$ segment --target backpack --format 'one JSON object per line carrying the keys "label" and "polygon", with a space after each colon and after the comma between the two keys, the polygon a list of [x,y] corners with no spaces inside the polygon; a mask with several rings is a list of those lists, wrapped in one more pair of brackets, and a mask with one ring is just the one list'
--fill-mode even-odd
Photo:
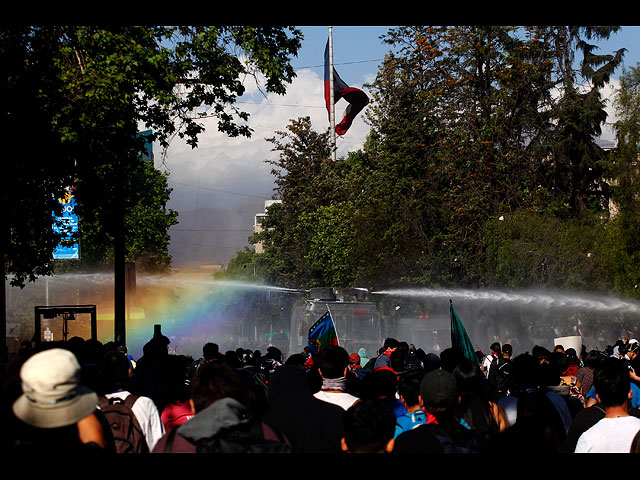
{"label": "backpack", "polygon": [[475,436],[471,435],[462,441],[454,442],[450,436],[436,423],[431,423],[429,426],[434,437],[439,441],[443,448],[443,453],[479,453],[480,446],[478,440]]}
{"label": "backpack", "polygon": [[113,436],[117,453],[149,453],[147,442],[142,429],[132,410],[132,407],[138,397],[134,395],[130,395],[124,399],[115,397],[109,398],[102,396],[99,397],[99,406],[101,411],[108,422]]}
{"label": "backpack", "polygon": [[497,393],[506,394],[509,390],[511,386],[511,375],[512,365],[511,361],[501,357],[497,359],[497,361],[493,362],[489,372],[488,378],[490,385],[494,388]]}
{"label": "backpack", "polygon": [[[292,453],[290,445],[286,444],[283,438],[279,441],[265,439],[262,430],[262,424],[259,420],[251,419],[250,421],[224,429],[211,437],[199,439],[195,444],[197,453]],[[178,429],[174,428],[169,432],[165,449],[165,453],[170,453],[172,447],[173,439]]]}

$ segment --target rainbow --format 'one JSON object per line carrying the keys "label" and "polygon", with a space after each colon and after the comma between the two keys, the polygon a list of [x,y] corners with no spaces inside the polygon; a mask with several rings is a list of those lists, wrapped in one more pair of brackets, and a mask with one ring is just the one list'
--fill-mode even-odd
{"label": "rainbow", "polygon": [[[127,325],[127,342],[130,353],[137,358],[142,355],[143,346],[152,337],[155,325],[160,325],[162,333],[170,339],[170,351],[177,354],[191,355],[195,358],[201,356],[202,346],[209,341],[219,344],[222,350],[237,348],[238,338],[244,336],[253,336],[253,332],[241,332],[243,320],[251,317],[253,302],[247,300],[249,296],[261,291],[293,291],[288,289],[248,283],[217,281],[199,278],[177,277],[146,277],[138,280],[136,292],[131,301],[136,306],[131,308],[131,315]],[[136,310],[144,313],[135,317]]]}
{"label": "rainbow", "polygon": [[[239,337],[254,338],[254,331],[242,332],[243,326],[251,323],[243,320],[250,319],[255,307],[252,299],[261,292],[300,292],[296,290],[245,282],[217,281],[208,276],[175,274],[171,275],[137,275],[135,291],[128,295],[126,315],[126,342],[129,353],[137,359],[142,356],[144,345],[153,337],[155,326],[160,325],[162,334],[170,339],[169,349],[172,353],[188,355],[198,358],[202,355],[202,346],[209,341],[219,344],[221,349],[235,349],[238,345]],[[113,340],[114,330],[113,275],[109,273],[90,274],[64,274],[54,276],[47,285],[47,297],[50,305],[96,304],[98,327],[98,340],[105,343]],[[41,300],[34,300],[34,304],[42,304]]]}

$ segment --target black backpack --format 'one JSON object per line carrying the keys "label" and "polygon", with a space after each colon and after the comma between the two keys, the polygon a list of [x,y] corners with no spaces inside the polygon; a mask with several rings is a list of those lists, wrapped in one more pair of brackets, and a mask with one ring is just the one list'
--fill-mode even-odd
{"label": "black backpack", "polygon": [[443,453],[480,453],[480,444],[478,438],[471,434],[458,439],[455,441],[451,438],[447,432],[437,424],[433,423],[429,425],[431,432],[443,447]]}
{"label": "black backpack", "polygon": [[500,357],[496,362],[492,363],[489,373],[488,379],[490,384],[497,393],[506,394],[510,389],[512,380],[511,376],[512,368],[512,363],[510,360]]}
{"label": "black backpack", "polygon": [[[200,439],[195,443],[197,453],[291,453],[292,449],[281,436],[279,441],[265,439],[262,430],[262,423],[258,420],[252,419],[247,422],[228,428],[222,430],[215,435],[211,437]],[[177,427],[169,432],[165,449],[165,453],[171,453],[173,439],[176,433]]]}
{"label": "black backpack", "polygon": [[117,453],[149,453],[147,442],[142,429],[132,410],[132,407],[138,397],[134,395],[130,395],[123,400],[116,397],[108,398],[104,396],[99,396],[99,406],[102,413],[107,420],[111,429]]}

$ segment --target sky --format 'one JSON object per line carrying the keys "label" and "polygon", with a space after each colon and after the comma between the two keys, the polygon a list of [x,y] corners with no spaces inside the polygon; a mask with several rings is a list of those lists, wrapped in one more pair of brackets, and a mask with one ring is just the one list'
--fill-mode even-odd
{"label": "sky", "polygon": [[[291,61],[297,76],[289,86],[285,96],[270,95],[265,97],[252,81],[246,83],[247,93],[239,100],[239,106],[251,114],[249,123],[254,132],[251,138],[228,138],[216,130],[215,120],[205,122],[206,132],[200,137],[198,149],[193,149],[178,140],[173,141],[164,158],[155,147],[156,167],[169,173],[169,185],[173,190],[168,207],[179,212],[178,224],[170,229],[172,265],[176,268],[196,267],[206,264],[226,264],[245,246],[252,247],[247,240],[252,231],[254,215],[264,210],[264,201],[272,198],[274,177],[271,173],[272,166],[265,161],[277,158],[266,138],[274,136],[274,132],[285,129],[292,119],[308,115],[315,130],[324,131],[329,125],[323,97],[323,55],[329,31],[329,26],[299,26],[304,38],[298,56]],[[388,50],[379,38],[391,28],[384,26],[333,26],[334,68],[349,86],[360,88],[374,79],[378,68]],[[626,26],[610,40],[601,44],[600,53],[610,53],[619,48],[627,48],[623,67],[637,66],[640,61],[640,26]],[[360,148],[367,135],[368,128],[360,114],[346,135],[338,138],[338,157]],[[346,104],[342,99],[336,106],[336,119],[341,118]],[[620,68],[614,75],[613,87],[621,72]],[[613,138],[608,132],[603,137]]]}

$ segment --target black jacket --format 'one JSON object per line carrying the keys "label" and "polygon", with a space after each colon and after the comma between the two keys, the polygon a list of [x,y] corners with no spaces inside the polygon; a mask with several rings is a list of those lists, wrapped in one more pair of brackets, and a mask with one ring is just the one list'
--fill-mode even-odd
{"label": "black jacket", "polygon": [[300,367],[293,365],[283,365],[278,367],[269,379],[268,407],[263,418],[264,422],[286,436],[290,443],[294,453],[341,453],[340,442],[343,433],[342,419],[345,412],[341,407],[325,402],[314,397],[308,385],[306,374]]}

